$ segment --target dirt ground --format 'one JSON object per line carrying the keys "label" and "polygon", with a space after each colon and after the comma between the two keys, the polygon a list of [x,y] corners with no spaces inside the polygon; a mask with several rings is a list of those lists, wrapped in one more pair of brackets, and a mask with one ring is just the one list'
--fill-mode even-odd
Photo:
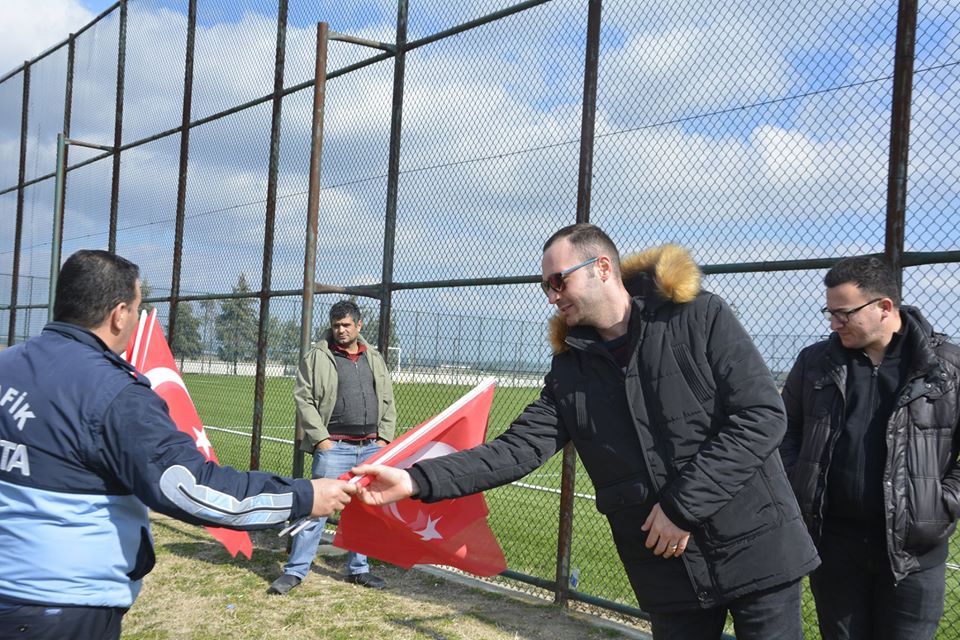
{"label": "dirt ground", "polygon": [[146,579],[140,597],[124,619],[124,639],[217,639],[289,638],[427,640],[572,640],[610,638],[641,638],[645,636],[629,627],[612,624],[601,626],[595,618],[563,610],[527,596],[491,592],[419,570],[408,570],[373,562],[373,570],[388,581],[387,591],[373,591],[343,582],[344,557],[334,549],[332,555],[319,557],[306,581],[285,596],[267,595],[266,588],[280,573],[285,558],[284,543],[273,531],[253,534],[254,548],[253,560],[231,559],[227,552],[203,530],[155,514],[153,523],[158,565]]}

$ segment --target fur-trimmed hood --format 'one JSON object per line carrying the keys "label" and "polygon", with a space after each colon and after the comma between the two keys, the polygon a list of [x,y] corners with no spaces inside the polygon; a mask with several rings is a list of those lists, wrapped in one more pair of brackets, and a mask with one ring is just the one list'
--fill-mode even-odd
{"label": "fur-trimmed hood", "polygon": [[[680,304],[691,302],[701,292],[701,272],[687,249],[675,244],[666,244],[629,255],[621,259],[621,269],[624,285],[631,297],[642,297],[648,300],[648,306],[656,301]],[[554,354],[560,353],[569,348],[565,341],[569,330],[561,315],[557,313],[549,321],[549,338]]]}

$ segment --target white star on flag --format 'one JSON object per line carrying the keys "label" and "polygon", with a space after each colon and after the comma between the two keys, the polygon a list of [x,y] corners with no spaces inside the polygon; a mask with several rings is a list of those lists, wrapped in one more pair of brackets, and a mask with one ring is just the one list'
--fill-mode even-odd
{"label": "white star on flag", "polygon": [[443,539],[443,537],[437,530],[436,526],[442,518],[442,516],[435,520],[430,516],[428,516],[426,526],[421,530],[415,532],[420,536],[422,540],[427,541],[433,539]]}
{"label": "white star on flag", "polygon": [[205,431],[202,427],[199,431],[194,427],[192,429],[195,435],[196,445],[198,449],[202,451],[207,459],[211,458],[210,452],[212,445],[206,435]]}

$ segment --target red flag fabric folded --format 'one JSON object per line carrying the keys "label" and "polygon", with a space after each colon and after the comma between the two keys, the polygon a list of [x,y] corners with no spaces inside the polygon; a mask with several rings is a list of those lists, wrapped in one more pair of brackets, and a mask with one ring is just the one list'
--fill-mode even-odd
{"label": "red flag fabric folded", "polygon": [[[488,510],[482,493],[430,504],[410,499],[384,506],[368,506],[355,499],[342,512],[334,542],[336,546],[364,554],[407,568],[417,564],[437,564],[451,566],[482,576],[496,575],[507,568],[503,553],[486,520]],[[366,461],[405,469],[418,461],[470,448],[484,442],[495,383],[492,378],[483,382],[439,415],[405,434]]]}
{"label": "red flag fabric folded", "polygon": [[[179,430],[190,435],[206,459],[219,464],[218,460],[182,378],[159,323],[156,318],[156,309],[148,315],[143,311],[137,330],[131,339],[124,354],[127,360],[150,380],[152,389],[167,403],[170,416]],[[251,540],[247,532],[215,527],[205,527],[212,536],[222,543],[234,558],[239,552],[251,559],[253,549]]]}

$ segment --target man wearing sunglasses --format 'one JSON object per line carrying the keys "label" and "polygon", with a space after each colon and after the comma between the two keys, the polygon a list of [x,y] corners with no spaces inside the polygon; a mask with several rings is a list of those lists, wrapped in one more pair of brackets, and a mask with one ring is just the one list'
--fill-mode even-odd
{"label": "man wearing sunglasses", "polygon": [[654,639],[661,640],[720,639],[728,612],[732,614],[738,640],[802,639],[799,580],[819,563],[776,450],[786,427],[782,403],[768,368],[727,304],[716,295],[701,290],[699,269],[683,248],[666,245],[620,261],[616,246],[600,228],[580,223],[560,230],[543,247],[541,288],[558,311],[550,326],[554,357],[539,399],[530,404],[501,437],[474,449],[415,464],[406,471],[373,464],[354,469],[374,479],[357,497],[369,504],[381,504],[412,495],[427,502],[464,495],[511,482],[534,470],[569,442],[573,442],[594,485],[598,510],[607,516],[617,549],[640,606],[651,615]]}
{"label": "man wearing sunglasses", "polygon": [[888,639],[917,640],[933,638],[943,610],[945,568],[949,538],[960,515],[960,470],[957,466],[958,443],[960,349],[935,332],[916,308],[901,305],[898,282],[893,271],[879,258],[867,256],[844,259],[825,274],[826,306],[821,310],[834,332],[828,338],[801,351],[783,390],[789,426],[780,450],[807,523],[824,562],[810,577],[823,639]]}

